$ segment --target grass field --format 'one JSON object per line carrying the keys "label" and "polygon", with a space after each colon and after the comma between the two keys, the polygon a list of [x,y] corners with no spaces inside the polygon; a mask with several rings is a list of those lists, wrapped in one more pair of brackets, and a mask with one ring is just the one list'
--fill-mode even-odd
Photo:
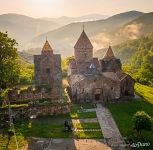
{"label": "grass field", "polygon": [[[150,142],[151,144],[151,145],[148,150],[151,150],[151,147],[153,147],[153,131],[147,132],[148,131],[143,131],[142,134],[142,136],[138,136],[134,130],[133,132],[132,125],[132,118],[134,114],[138,111],[144,111],[150,115],[153,119],[153,88],[138,84],[136,84],[135,89],[137,91],[135,92],[145,98],[140,98],[139,100],[135,101],[128,102],[124,103],[112,104],[109,105],[109,108],[117,124],[122,135],[122,136],[127,137],[129,137],[133,139],[137,142],[139,141],[144,142]],[[147,149],[147,147],[143,148],[142,149]],[[142,148],[138,148],[140,149]]]}
{"label": "grass field", "polygon": [[144,100],[148,101],[149,103],[153,104],[153,87],[145,86],[147,85],[142,85],[138,83],[135,84],[135,89],[136,93],[144,98]]}
{"label": "grass field", "polygon": [[100,131],[93,131],[95,132],[87,131],[82,131],[84,132],[80,131],[77,131],[74,136],[81,139],[86,139],[90,138],[88,139],[95,138],[99,138],[99,139],[103,138],[102,132]]}
{"label": "grass field", "polygon": [[76,123],[72,126],[74,126],[74,128],[81,129],[100,129],[100,126],[98,122],[97,123],[91,122],[93,123]]}
{"label": "grass field", "polygon": [[71,112],[70,115],[71,118],[74,119],[88,118],[96,118],[97,116],[96,117],[96,112],[80,112],[82,113],[75,112]]}
{"label": "grass field", "polygon": [[[0,150],[16,150],[16,148],[17,148],[15,143],[16,143],[15,137],[14,136],[9,140],[8,141],[8,136],[2,136],[2,134],[0,134]],[[17,135],[18,147],[19,149],[25,145],[26,144],[27,144],[26,138],[25,140],[23,135],[18,133]]]}
{"label": "grass field", "polygon": [[96,118],[97,116],[96,117],[96,112],[77,112],[81,110],[81,108],[88,109],[95,108],[95,106],[91,104],[73,104],[71,107],[71,109],[70,118],[74,119],[78,119],[79,117],[79,119],[84,118]]}
{"label": "grass field", "polygon": [[35,120],[30,121],[32,122],[25,122],[25,123],[20,126],[22,127],[18,127],[17,131],[21,133],[26,137],[32,136],[33,137],[50,138],[60,138],[58,137],[65,138],[71,138],[72,136],[72,132],[65,132],[64,129],[64,122],[63,124],[61,123],[60,123],[56,124],[58,123],[53,124],[47,123],[47,120],[45,123],[45,119],[43,123],[42,122],[38,122],[38,119],[35,123]]}
{"label": "grass field", "polygon": [[[79,131],[72,133],[74,132],[65,132],[64,129],[64,121],[67,120],[71,123],[71,119],[91,118],[96,118],[96,113],[94,112],[79,112],[78,110],[82,109],[80,108],[82,107],[86,109],[94,108],[94,105],[89,104],[85,105],[74,104],[71,108],[71,112],[68,114],[63,115],[53,116],[40,117],[36,119],[19,120],[15,126],[16,126],[17,140],[18,140],[19,148],[27,143],[26,138],[28,137],[32,137],[51,138],[102,138],[102,134],[101,131]],[[100,128],[98,123],[84,123],[78,124],[80,123],[74,125],[74,127],[78,129],[98,129]],[[7,136],[5,136],[3,137],[1,133],[0,136],[0,150],[4,150],[7,148],[5,148],[8,142],[8,140]],[[14,136],[12,137],[8,145],[8,150],[14,150],[16,149]]]}

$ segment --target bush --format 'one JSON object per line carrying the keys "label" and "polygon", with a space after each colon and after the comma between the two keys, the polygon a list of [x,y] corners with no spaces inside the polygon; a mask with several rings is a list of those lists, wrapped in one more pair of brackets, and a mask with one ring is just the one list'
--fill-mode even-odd
{"label": "bush", "polygon": [[137,111],[135,115],[134,113],[133,120],[133,129],[137,131],[139,134],[140,132],[141,134],[142,130],[150,131],[152,128],[152,120],[150,116],[146,113],[143,111],[138,111],[138,113]]}

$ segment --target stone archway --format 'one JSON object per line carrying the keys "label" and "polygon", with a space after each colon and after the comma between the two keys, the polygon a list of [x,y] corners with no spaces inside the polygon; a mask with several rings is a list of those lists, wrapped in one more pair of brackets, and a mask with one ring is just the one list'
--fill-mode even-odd
{"label": "stone archway", "polygon": [[100,102],[98,101],[102,100],[102,89],[100,88],[96,88],[95,90],[94,88],[93,97],[93,98],[95,102]]}

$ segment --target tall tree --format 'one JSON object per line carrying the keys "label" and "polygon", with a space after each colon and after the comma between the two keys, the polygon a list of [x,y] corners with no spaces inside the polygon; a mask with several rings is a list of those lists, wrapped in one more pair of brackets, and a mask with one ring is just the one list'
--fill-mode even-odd
{"label": "tall tree", "polygon": [[0,88],[5,89],[6,87],[10,87],[14,85],[18,82],[19,78],[20,68],[17,60],[18,56],[17,51],[17,42],[13,39],[9,38],[7,33],[4,33],[0,32]]}

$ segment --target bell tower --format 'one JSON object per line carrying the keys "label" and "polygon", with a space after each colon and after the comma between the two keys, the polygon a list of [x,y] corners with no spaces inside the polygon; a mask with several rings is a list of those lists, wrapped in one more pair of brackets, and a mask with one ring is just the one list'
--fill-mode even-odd
{"label": "bell tower", "polygon": [[116,72],[121,70],[122,65],[120,59],[117,59],[114,54],[112,49],[110,45],[104,56],[102,60],[100,60],[101,64],[101,71],[104,72]]}
{"label": "bell tower", "polygon": [[50,54],[53,55],[53,50],[49,43],[47,39],[46,40],[46,41],[42,49],[41,53],[42,55],[46,55]]}
{"label": "bell tower", "polygon": [[83,30],[79,38],[74,47],[74,53],[75,59],[77,63],[87,62],[91,62],[93,58],[93,47],[87,35],[84,30],[84,26],[83,25]]}

